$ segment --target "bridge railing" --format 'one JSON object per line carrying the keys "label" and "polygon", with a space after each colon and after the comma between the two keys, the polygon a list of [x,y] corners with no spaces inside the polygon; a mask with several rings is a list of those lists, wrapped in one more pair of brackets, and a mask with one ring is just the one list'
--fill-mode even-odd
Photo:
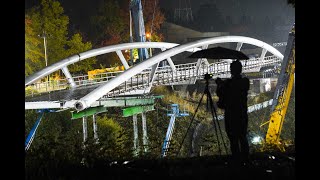
{"label": "bridge railing", "polygon": [[[52,80],[44,82],[38,82],[30,85],[26,87],[26,97],[48,92],[67,89],[72,88],[67,80],[68,79],[63,78],[63,79]],[[107,82],[109,80],[115,77],[123,71],[119,71],[115,72],[109,72],[92,75],[92,78],[87,75],[75,76],[73,79],[76,85],[76,87],[87,86],[94,85]]]}
{"label": "bridge railing", "polygon": [[118,96],[121,94],[125,95],[128,92],[132,91],[143,90],[151,86],[150,82],[150,72],[152,71],[144,71],[140,73],[134,76],[133,76],[129,79],[115,88],[104,96],[101,98],[108,98],[116,96]]}
{"label": "bridge railing", "polygon": [[[187,82],[191,83],[190,79],[199,79],[201,75],[208,73],[212,74],[216,76],[228,76],[230,73],[230,66],[228,62],[216,62],[208,65],[203,63],[197,68],[197,63],[193,63],[181,64],[175,65],[177,71],[172,71],[171,66],[158,67],[154,76],[155,77],[153,82],[151,86],[150,76],[151,68],[145,69],[140,73],[132,77],[110,92],[105,96],[109,97],[118,95],[126,92],[140,90],[148,88],[153,85],[167,85],[178,84],[183,82]],[[26,96],[32,96],[41,93],[65,89],[71,88],[69,83],[68,83],[67,79],[62,79],[53,81],[37,83],[30,85],[26,88]],[[124,71],[118,71],[116,72],[109,72],[101,73],[94,75],[90,77],[87,75],[73,77],[76,87],[96,85],[101,83],[105,83],[118,75]],[[258,58],[246,60],[242,61],[244,73],[249,72],[259,71],[261,67],[281,62],[281,59],[274,56],[269,56],[261,60]]]}

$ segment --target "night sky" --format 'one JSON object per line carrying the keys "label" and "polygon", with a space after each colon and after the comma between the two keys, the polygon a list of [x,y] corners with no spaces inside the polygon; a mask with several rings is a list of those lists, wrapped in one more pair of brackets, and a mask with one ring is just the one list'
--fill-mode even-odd
{"label": "night sky", "polygon": [[287,4],[287,0],[267,0],[269,1],[261,0],[160,0],[160,6],[167,10],[172,10],[172,12],[175,8],[179,8],[191,7],[194,14],[197,12],[201,4],[212,3],[216,4],[222,13],[239,15],[242,14],[256,15],[271,14],[283,15],[285,14],[289,15],[294,16],[294,8],[290,5]]}
{"label": "night sky", "polygon": [[[160,0],[159,2],[160,6],[165,12],[169,12],[173,13],[175,8],[180,8],[191,7],[193,14],[196,14],[201,4],[210,3],[215,3],[223,15],[232,15],[239,16],[243,14],[254,16],[270,15],[289,16],[293,19],[295,14],[293,6],[288,4],[287,5],[287,0],[240,0],[242,1],[236,0]],[[98,7],[98,3],[103,0],[60,0],[67,14],[71,14],[75,11],[80,12],[77,17],[81,18],[86,15],[94,12],[94,10]],[[25,0],[26,9],[39,2],[39,0]]]}
{"label": "night sky", "polygon": [[[222,31],[231,32],[230,29],[204,29],[203,27],[213,26],[217,27],[221,24],[216,20],[216,25],[208,25],[215,20],[213,18],[207,18],[207,20],[201,18],[197,18],[197,15],[203,10],[199,8],[207,7],[209,3],[216,6],[216,10],[209,10],[208,14],[204,17],[216,17],[216,13],[218,13],[224,21],[229,16],[234,24],[241,22],[241,18],[245,16],[253,20],[254,22],[247,34],[238,34],[232,33],[235,35],[246,35],[260,39],[261,34],[256,34],[256,32],[262,33],[265,29],[260,23],[264,23],[268,17],[272,20],[282,19],[281,26],[287,26],[279,28],[285,28],[285,32],[288,31],[290,26],[292,26],[295,20],[295,11],[292,5],[288,4],[286,0],[231,0],[160,0],[159,5],[165,14],[167,22],[173,22],[174,13],[175,9],[182,8],[191,8],[195,21],[193,24],[189,24],[188,28],[192,28],[198,31],[206,32],[207,31]],[[69,16],[71,28],[78,29],[83,32],[88,32],[90,21],[90,17],[94,15],[99,6],[99,2],[104,0],[60,0],[65,12],[65,14]],[[31,7],[35,4],[39,4],[40,0],[26,0],[26,9]],[[277,39],[287,39],[287,34],[285,35],[278,35],[274,41],[278,41]],[[142,0],[142,6],[143,4],[145,0]],[[121,1],[125,4],[125,0]],[[128,1],[129,6],[129,0]]]}

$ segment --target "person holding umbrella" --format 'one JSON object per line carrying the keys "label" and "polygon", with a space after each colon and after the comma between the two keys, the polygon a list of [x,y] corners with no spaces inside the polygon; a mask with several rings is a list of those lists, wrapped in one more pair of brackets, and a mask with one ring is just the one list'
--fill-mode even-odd
{"label": "person holding umbrella", "polygon": [[247,107],[247,97],[250,84],[249,79],[241,76],[242,68],[241,61],[237,60],[232,62],[230,66],[231,74],[231,78],[224,81],[219,78],[216,79],[217,87],[217,94],[219,98],[218,107],[225,110],[225,129],[227,134],[230,141],[230,145],[232,154],[232,157],[235,162],[248,163],[249,151],[249,147],[247,137],[248,120]]}
{"label": "person holding umbrella", "polygon": [[224,80],[218,77],[215,81],[217,85],[217,89],[216,92],[219,98],[217,105],[220,108],[225,110],[225,129],[230,142],[230,146],[232,154],[232,158],[234,162],[238,164],[240,163],[244,164],[248,163],[249,153],[249,147],[247,137],[248,120],[247,107],[247,97],[250,84],[248,77],[242,77],[241,73],[242,71],[242,65],[239,59],[250,59],[246,55],[239,51],[234,50],[220,47],[216,47],[195,52],[189,57],[194,58],[224,59],[237,59],[230,64],[231,78]]}

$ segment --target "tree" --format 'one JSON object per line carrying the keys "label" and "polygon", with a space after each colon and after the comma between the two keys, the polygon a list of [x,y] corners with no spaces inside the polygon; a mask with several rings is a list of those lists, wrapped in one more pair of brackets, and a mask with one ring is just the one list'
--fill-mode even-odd
{"label": "tree", "polygon": [[[63,15],[64,10],[63,9],[58,1],[50,0],[42,0],[40,6],[34,7],[30,10],[30,16],[33,22],[35,22],[33,27],[35,31],[38,35],[42,36],[45,31],[47,38],[47,47],[48,65],[53,64],[53,63],[66,57],[66,55],[64,47],[67,41],[67,36],[68,32],[67,27],[69,22],[69,18],[65,15]],[[42,52],[44,52],[44,48],[43,50]]]}
{"label": "tree", "polygon": [[[76,54],[80,52],[83,52],[89,49],[92,49],[92,44],[89,42],[83,43],[82,41],[82,37],[78,32],[76,35],[75,33],[72,37],[66,44],[68,48],[65,53],[69,56]],[[87,71],[92,70],[95,63],[95,58],[89,58],[75,64],[71,65],[70,64],[69,70],[72,72],[77,72],[82,71],[83,73],[87,73]]]}
{"label": "tree", "polygon": [[143,10],[145,25],[145,29],[147,33],[148,33],[152,32],[151,37],[151,41],[161,41],[163,40],[163,36],[159,32],[161,25],[165,20],[164,14],[160,11],[159,1],[157,0],[151,1],[149,0],[145,1],[147,0],[143,1]]}
{"label": "tree", "polygon": [[[26,32],[26,39],[35,38],[37,35],[42,36],[46,35],[47,45],[47,55],[48,65],[50,65],[69,56],[85,51],[91,48],[91,42],[83,43],[80,35],[76,35],[69,40],[68,39],[68,28],[69,20],[68,16],[64,15],[64,10],[58,1],[52,0],[41,0],[41,5],[34,7],[27,11],[26,20],[32,23],[26,24],[26,28],[34,30],[32,34]],[[34,44],[37,44],[37,48],[33,46],[30,46],[31,50],[39,53],[39,46],[44,54],[44,45],[36,42],[38,41],[33,40]],[[83,70],[84,71],[88,69],[88,67],[78,65],[78,68],[71,68],[71,72]],[[44,56],[39,56],[33,57],[33,62],[45,62]],[[39,70],[45,66],[45,63],[40,63],[40,67],[29,67],[34,71]],[[93,59],[89,60],[89,64],[91,64],[96,60]],[[28,59],[30,57],[26,57],[26,62]],[[78,45],[74,46],[76,42]],[[28,72],[32,72],[29,69]]]}
{"label": "tree", "polygon": [[[121,10],[117,1],[111,0],[101,2],[96,15],[92,16],[90,20],[93,33],[89,35],[94,41],[94,47],[97,48],[109,45],[121,43],[125,39],[129,40],[129,35],[125,36],[125,19],[121,19],[124,17],[121,15],[126,13]],[[109,54],[99,57],[98,59],[101,64],[106,64],[109,66],[119,61],[119,59],[115,53]]]}
{"label": "tree", "polygon": [[[95,43],[94,47],[98,48],[104,46],[116,44],[129,42],[129,32],[130,28],[129,13],[129,2],[122,0],[118,1],[114,0],[106,0],[101,3],[98,9],[97,14],[91,17],[92,32],[93,32],[90,36],[94,41]],[[143,9],[143,13],[145,25],[145,30],[150,33],[152,28],[152,34],[151,41],[163,41],[163,36],[158,32],[162,23],[165,21],[164,16],[160,9],[158,5],[158,0],[154,1],[142,1]],[[115,53],[113,53],[100,58],[99,61],[104,64],[106,63],[109,66],[119,61],[119,59]],[[107,62],[103,62],[105,58]],[[126,53],[125,57],[128,56]]]}
{"label": "tree", "polygon": [[32,27],[32,23],[33,23],[29,16],[27,15],[25,18],[25,75],[27,76],[33,73],[37,70],[44,66],[44,61],[40,61],[43,57],[44,59],[44,55],[41,50],[41,42],[39,38],[37,36]]}
{"label": "tree", "polygon": [[121,15],[121,14],[125,13],[120,9],[118,2],[113,0],[109,0],[107,1],[103,1],[100,5],[96,15],[91,17],[91,24],[93,29],[93,33],[92,36],[95,40],[94,39],[95,45],[96,47],[100,47],[108,45],[120,43],[122,40],[121,36],[124,31],[124,24],[125,26],[124,20]]}

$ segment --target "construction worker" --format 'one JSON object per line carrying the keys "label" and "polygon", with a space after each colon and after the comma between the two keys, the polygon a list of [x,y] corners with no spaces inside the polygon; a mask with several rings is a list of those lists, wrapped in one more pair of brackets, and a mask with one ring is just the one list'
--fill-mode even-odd
{"label": "construction worker", "polygon": [[232,159],[236,162],[240,162],[245,163],[248,161],[249,151],[249,147],[247,137],[248,118],[247,109],[247,96],[250,84],[249,79],[241,75],[242,70],[242,66],[241,61],[237,60],[232,62],[230,66],[231,72],[231,78],[224,81],[219,78],[216,79],[217,87],[217,94],[219,98],[218,107],[225,110],[225,129],[227,134],[230,141],[230,145],[232,154]]}

